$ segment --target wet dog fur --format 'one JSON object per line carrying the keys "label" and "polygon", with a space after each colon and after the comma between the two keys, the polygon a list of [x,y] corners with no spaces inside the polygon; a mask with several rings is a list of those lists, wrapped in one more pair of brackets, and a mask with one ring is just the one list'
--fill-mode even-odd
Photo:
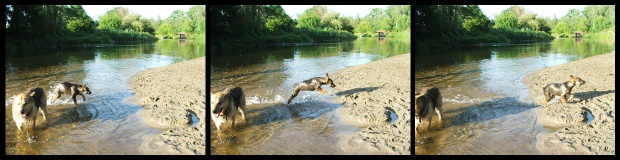
{"label": "wet dog fur", "polygon": [[334,95],[329,92],[321,88],[321,86],[326,84],[333,88],[336,87],[332,79],[331,80],[327,73],[326,72],[325,77],[316,77],[306,80],[303,81],[299,83],[294,84],[294,89],[293,89],[291,97],[288,99],[287,104],[291,104],[289,103],[297,96],[300,91],[314,91],[316,90],[322,92],[319,94],[327,93],[325,94]]}
{"label": "wet dog fur", "polygon": [[415,102],[414,100],[415,106],[415,133],[417,134],[418,125],[422,123],[422,119],[428,122],[428,127],[430,130],[431,125],[431,121],[434,114],[438,114],[440,122],[442,122],[442,97],[438,88],[430,87],[426,87],[419,93],[415,93]]}
{"label": "wet dog fur", "polygon": [[[544,98],[542,101],[543,107],[545,108],[547,107],[547,103],[551,100],[556,96],[562,97],[561,98],[562,102],[565,103],[572,100],[574,96],[571,92],[574,86],[580,86],[586,83],[585,82],[585,81],[580,78],[576,76],[570,75],[570,80],[563,83],[553,83],[549,84],[543,88],[543,92]],[[565,96],[570,94],[570,98],[567,100]]]}
{"label": "wet dog fur", "polygon": [[44,90],[40,87],[34,88],[36,87],[30,87],[24,92],[13,96],[12,113],[13,118],[19,131],[22,131],[22,126],[27,122],[32,122],[32,129],[34,132],[37,114],[40,112],[42,113],[44,121],[47,121],[46,117],[47,111],[47,97]]}
{"label": "wet dog fur", "polygon": [[211,112],[211,117],[215,124],[217,129],[221,131],[221,125],[229,119],[231,119],[232,123],[231,127],[234,127],[236,113],[238,112],[241,113],[243,119],[247,122],[245,114],[246,109],[245,96],[243,91],[240,87],[236,86],[231,86],[227,88],[226,87],[225,91],[213,94],[211,91],[211,108],[210,106]]}
{"label": "wet dog fur", "polygon": [[63,94],[69,94],[71,95],[75,105],[77,105],[76,95],[80,95],[83,97],[83,101],[85,101],[85,97],[83,93],[89,94],[90,95],[92,93],[86,85],[87,84],[82,85],[74,84],[68,82],[64,82],[56,85],[54,89],[54,93],[56,94],[52,99],[50,103],[52,103]]}

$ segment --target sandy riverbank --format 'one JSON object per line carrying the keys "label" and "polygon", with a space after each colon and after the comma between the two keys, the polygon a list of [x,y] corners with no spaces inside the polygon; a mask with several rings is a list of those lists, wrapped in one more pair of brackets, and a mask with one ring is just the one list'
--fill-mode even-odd
{"label": "sandy riverbank", "polygon": [[[571,74],[579,77],[586,82],[585,85],[575,87],[572,91],[574,95],[574,100],[564,104],[557,98],[549,102],[548,108],[538,108],[537,111],[538,122],[544,126],[557,129],[554,132],[538,134],[536,148],[543,154],[615,154],[615,50],[613,52],[576,61],[557,66],[547,67],[527,76],[524,80],[535,103],[540,104],[543,97],[542,92],[542,88],[550,83],[561,83],[569,80]],[[591,112],[592,116],[588,116],[587,112]]]}
{"label": "sandy riverbank", "polygon": [[337,111],[338,114],[344,123],[354,125],[365,127],[362,131],[346,137],[341,140],[341,147],[346,152],[357,152],[360,150],[369,150],[373,152],[367,154],[411,154],[411,121],[410,117],[411,107],[411,64],[410,53],[351,67],[350,67],[337,72],[330,76],[334,81],[336,85],[334,89],[340,101],[344,103],[343,107]]}
{"label": "sandy riverbank", "polygon": [[[149,125],[157,128],[166,129],[165,132],[155,136],[145,137],[141,147],[146,154],[195,154],[204,155],[206,148],[206,121],[210,120],[206,118],[206,62],[205,57],[198,58],[178,63],[163,67],[151,69],[144,71],[131,78],[128,82],[135,93],[134,101],[145,108],[142,112],[142,119]],[[193,119],[198,118],[197,123]]]}

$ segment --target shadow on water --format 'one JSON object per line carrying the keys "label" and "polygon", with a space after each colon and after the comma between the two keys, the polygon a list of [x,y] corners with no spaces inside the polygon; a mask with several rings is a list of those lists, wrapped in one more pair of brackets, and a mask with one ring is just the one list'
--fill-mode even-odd
{"label": "shadow on water", "polygon": [[453,112],[459,113],[458,115],[450,119],[449,118],[450,125],[456,126],[471,123],[482,122],[493,119],[503,117],[507,115],[517,114],[540,106],[532,103],[525,103],[521,102],[515,97],[505,97],[503,98],[499,98],[468,106],[457,109],[444,112],[446,114],[455,113]]}
{"label": "shadow on water", "polygon": [[89,112],[86,105],[82,104],[77,105],[79,106],[72,107],[68,107],[61,109],[55,110],[55,112],[57,112],[61,113],[58,117],[58,118],[53,119],[42,129],[45,130],[50,127],[57,126],[65,124],[74,123],[80,123],[89,121],[93,119],[94,115]]}
{"label": "shadow on water", "polygon": [[[257,109],[249,109],[246,114],[247,118],[248,116],[248,125],[253,126],[258,126],[280,122],[289,120],[293,119],[298,121],[310,118],[315,118],[320,116],[326,113],[337,109],[333,104],[325,102],[306,102],[304,103],[294,103],[289,105],[280,103],[274,104],[270,104],[267,106],[261,107]],[[249,116],[250,115],[253,117],[249,118]]]}

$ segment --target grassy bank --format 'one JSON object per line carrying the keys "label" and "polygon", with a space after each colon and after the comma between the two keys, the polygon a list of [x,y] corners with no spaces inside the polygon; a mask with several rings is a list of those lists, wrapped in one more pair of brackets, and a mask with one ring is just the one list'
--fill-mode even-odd
{"label": "grassy bank", "polygon": [[554,37],[544,32],[527,30],[501,29],[492,29],[487,32],[454,33],[449,32],[443,33],[439,33],[434,37],[428,37],[424,39],[415,39],[416,50],[420,50],[437,48],[454,47],[464,46],[476,44],[487,43],[515,43],[535,41],[540,41],[553,40]]}
{"label": "grassy bank", "polygon": [[55,35],[51,34],[43,35],[14,35],[7,32],[5,47],[7,52],[11,53],[26,49],[41,48],[60,48],[88,44],[119,44],[126,43],[149,42],[157,41],[156,37],[147,33],[130,31],[108,30],[95,30],[91,33],[68,33],[65,35]]}
{"label": "grassy bank", "polygon": [[358,38],[350,32],[328,29],[299,28],[294,28],[288,32],[273,32],[261,34],[252,33],[248,34],[243,37],[211,37],[212,44],[212,48],[216,50],[220,49],[225,50],[236,48],[249,48],[268,45],[272,44],[283,43],[310,42],[340,41],[353,40]]}

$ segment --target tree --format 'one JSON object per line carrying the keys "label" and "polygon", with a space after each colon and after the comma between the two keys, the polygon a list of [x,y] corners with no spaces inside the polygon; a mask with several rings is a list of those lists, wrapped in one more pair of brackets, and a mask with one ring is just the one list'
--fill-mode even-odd
{"label": "tree", "polygon": [[471,32],[481,31],[485,31],[489,28],[490,24],[490,20],[485,16],[479,8],[478,6],[472,5],[467,5],[463,10],[463,20],[464,18],[463,25],[462,24],[464,30]]}
{"label": "tree", "polygon": [[299,18],[298,24],[297,26],[301,28],[319,28],[320,26],[320,19],[318,13],[312,10],[306,10]]}
{"label": "tree", "polygon": [[561,22],[557,24],[556,24],[554,28],[553,27],[553,31],[554,33],[563,34],[569,34],[570,30],[568,26],[565,22]]}
{"label": "tree", "polygon": [[66,8],[65,14],[65,18],[64,18],[67,22],[66,27],[69,31],[74,32],[90,32],[94,27],[94,22],[86,13],[83,8],[79,5],[71,5],[70,7]]}
{"label": "tree", "polygon": [[159,35],[169,35],[174,34],[174,30],[173,30],[171,25],[167,23],[163,23],[163,24],[159,26],[157,32],[155,32]]}
{"label": "tree", "polygon": [[100,22],[98,28],[99,29],[121,29],[122,20],[121,19],[119,15],[115,12],[107,12],[105,15],[100,18]]}
{"label": "tree", "polygon": [[374,31],[374,30],[370,24],[366,21],[364,21],[360,22],[355,29],[355,32],[362,33],[373,33]]}
{"label": "tree", "polygon": [[517,29],[518,20],[516,16],[513,12],[506,10],[498,15],[495,22],[495,28],[502,28]]}

